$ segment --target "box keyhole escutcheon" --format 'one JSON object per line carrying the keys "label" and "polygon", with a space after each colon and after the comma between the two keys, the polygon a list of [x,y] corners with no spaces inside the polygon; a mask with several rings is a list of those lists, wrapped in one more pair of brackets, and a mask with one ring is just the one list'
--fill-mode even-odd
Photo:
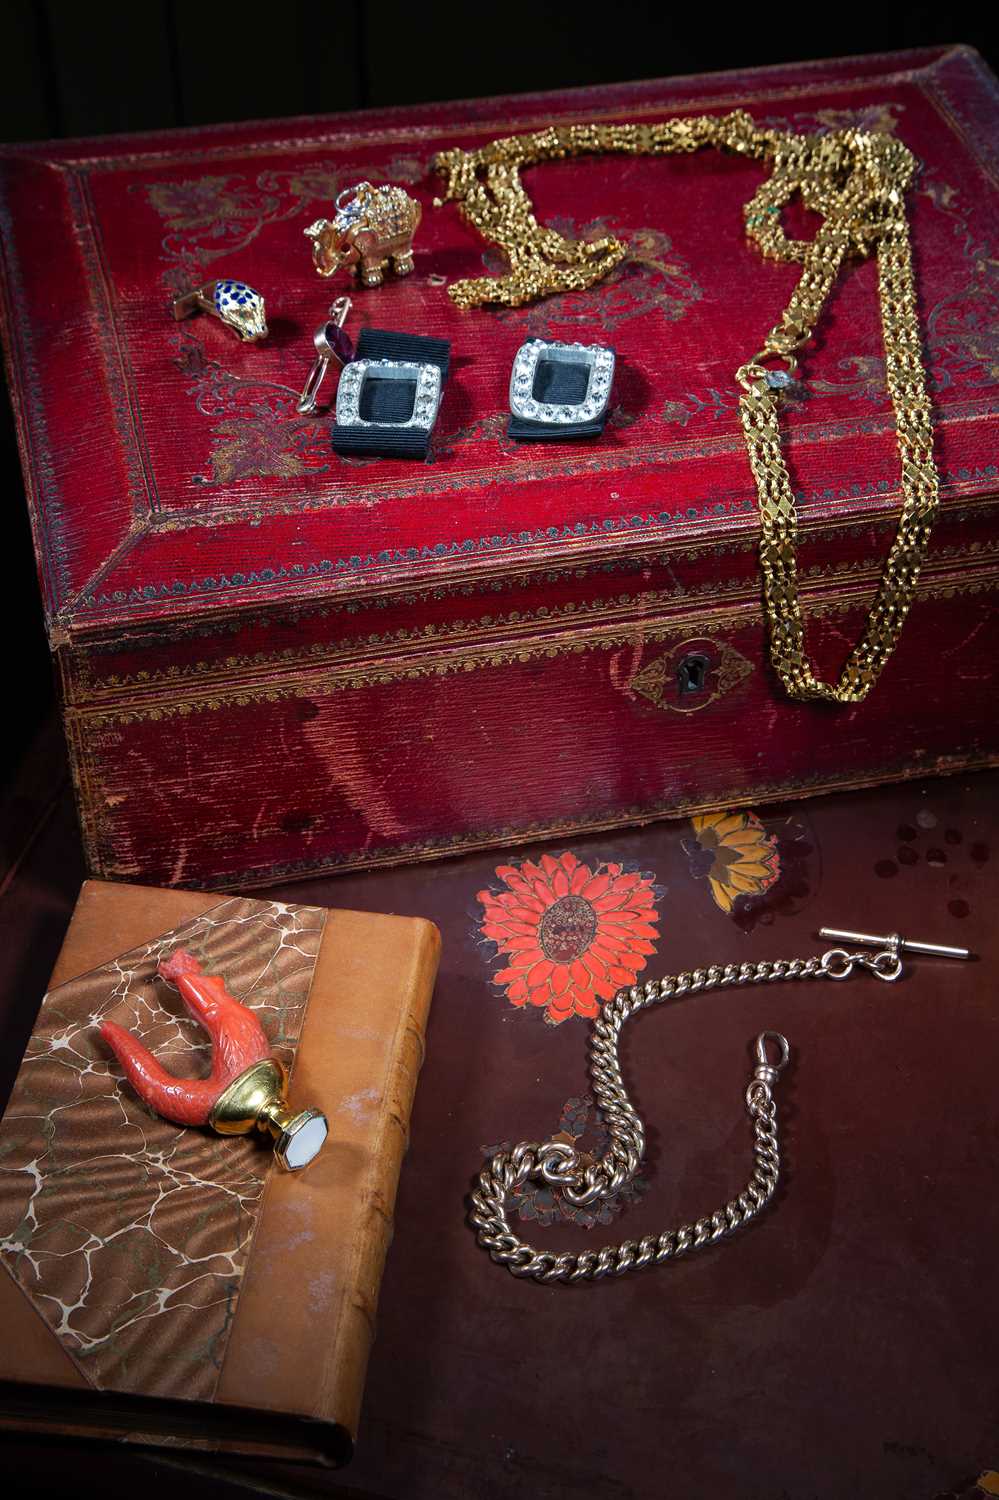
{"label": "box keyhole escutcheon", "polygon": [[686,655],[677,666],[678,689],[681,697],[690,696],[701,693],[706,689],[708,676],[711,666],[710,659],[703,653],[696,652]]}

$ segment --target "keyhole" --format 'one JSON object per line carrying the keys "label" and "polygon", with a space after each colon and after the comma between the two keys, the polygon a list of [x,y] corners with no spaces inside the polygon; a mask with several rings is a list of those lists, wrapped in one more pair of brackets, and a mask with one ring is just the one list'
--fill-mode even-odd
{"label": "keyhole", "polygon": [[705,655],[698,653],[692,653],[683,658],[676,669],[680,696],[692,695],[704,691],[711,663]]}

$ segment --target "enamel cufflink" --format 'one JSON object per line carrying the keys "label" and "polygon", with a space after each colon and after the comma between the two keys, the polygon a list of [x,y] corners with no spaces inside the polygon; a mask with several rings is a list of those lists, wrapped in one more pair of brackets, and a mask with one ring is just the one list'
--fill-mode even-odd
{"label": "enamel cufflink", "polygon": [[509,393],[511,417],[508,428],[508,436],[522,440],[563,440],[600,435],[606,422],[615,370],[615,352],[606,346],[535,339],[524,343],[518,351],[512,368]]}
{"label": "enamel cufflink", "polygon": [[234,330],[241,340],[253,343],[266,337],[268,332],[266,321],[264,297],[243,281],[228,279],[218,279],[173,299],[173,316],[179,321],[198,311],[203,311],[215,317]]}

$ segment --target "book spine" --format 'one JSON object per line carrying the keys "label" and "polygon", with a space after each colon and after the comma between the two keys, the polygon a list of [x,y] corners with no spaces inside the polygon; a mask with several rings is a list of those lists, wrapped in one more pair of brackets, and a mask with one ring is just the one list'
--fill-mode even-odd
{"label": "book spine", "polygon": [[368,914],[336,911],[329,913],[291,1082],[291,1105],[323,1109],[331,1132],[317,1159],[302,1174],[274,1172],[268,1180],[254,1240],[239,1290],[215,1401],[307,1417],[325,1426],[315,1432],[317,1456],[342,1460],[355,1435],[374,1326],[381,1275],[392,1232],[392,1216],[439,951],[439,935],[432,923],[408,918],[379,918],[376,934]]}
{"label": "book spine", "polygon": [[429,989],[422,995],[414,993],[412,1009],[398,1033],[392,1076],[381,1113],[371,1179],[365,1194],[366,1207],[357,1240],[357,1257],[352,1294],[344,1310],[340,1338],[331,1350],[326,1383],[337,1419],[355,1437],[367,1365],[375,1333],[379,1292],[386,1260],[394,1232],[394,1208],[402,1160],[409,1145],[409,1123],[417,1080],[425,1053],[424,1040]]}

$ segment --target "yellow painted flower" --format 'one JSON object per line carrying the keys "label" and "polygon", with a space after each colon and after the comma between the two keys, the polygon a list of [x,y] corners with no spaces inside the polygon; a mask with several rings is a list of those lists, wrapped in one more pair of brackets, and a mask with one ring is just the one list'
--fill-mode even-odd
{"label": "yellow painted flower", "polygon": [[691,823],[696,843],[684,842],[694,877],[707,879],[715,902],[727,914],[739,896],[759,894],[769,889],[780,876],[780,861],[775,837],[766,832],[758,816],[750,811],[714,813],[693,817]]}

